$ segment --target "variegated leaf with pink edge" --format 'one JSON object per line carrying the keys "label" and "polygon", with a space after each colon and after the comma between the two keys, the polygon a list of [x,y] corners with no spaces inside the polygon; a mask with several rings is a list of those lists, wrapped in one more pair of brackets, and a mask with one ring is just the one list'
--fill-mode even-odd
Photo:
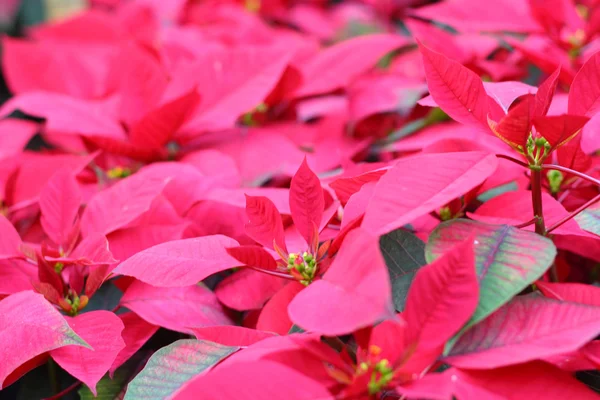
{"label": "variegated leaf with pink edge", "polygon": [[471,369],[486,369],[502,367],[570,352],[577,350],[600,333],[600,307],[548,299],[535,294],[525,296],[518,296],[463,334],[453,346],[445,362],[457,367]]}
{"label": "variegated leaf with pink edge", "polygon": [[474,243],[476,266],[480,291],[480,298],[476,311],[461,332],[467,329],[485,318],[520,292],[531,283],[543,275],[553,262],[556,255],[556,248],[551,240],[531,232],[524,231],[517,228],[505,225],[494,225],[462,219],[458,219],[442,223],[431,233],[426,248],[426,259],[430,263],[451,249],[458,243],[472,236]]}
{"label": "variegated leaf with pink edge", "polygon": [[207,341],[191,339],[181,339],[155,352],[146,364],[144,368],[128,385],[124,400],[159,400],[172,398],[193,379],[208,371],[223,359],[236,352],[240,347],[227,346]]}

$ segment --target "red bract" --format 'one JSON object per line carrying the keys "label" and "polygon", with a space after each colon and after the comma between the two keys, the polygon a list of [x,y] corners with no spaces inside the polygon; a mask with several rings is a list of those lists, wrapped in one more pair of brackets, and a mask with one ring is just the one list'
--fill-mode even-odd
{"label": "red bract", "polygon": [[600,4],[594,0],[434,0],[261,0],[93,0],[80,13],[68,16],[48,2],[47,21],[34,26],[25,1],[11,23],[16,4],[0,10],[0,29],[15,35],[0,40],[5,87],[0,87],[0,322],[0,387],[7,398],[225,399],[357,400],[412,399],[594,399],[600,367],[600,191]]}

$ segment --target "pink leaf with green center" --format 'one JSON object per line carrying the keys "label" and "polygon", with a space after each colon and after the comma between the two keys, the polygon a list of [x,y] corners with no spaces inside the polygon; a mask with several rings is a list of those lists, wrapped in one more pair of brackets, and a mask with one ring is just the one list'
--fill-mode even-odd
{"label": "pink leaf with green center", "polygon": [[63,169],[54,174],[48,182],[40,194],[41,223],[45,232],[55,244],[66,250],[70,244],[72,237],[73,228],[77,218],[82,198],[77,181],[73,173],[66,169]]}
{"label": "pink leaf with green center", "polygon": [[236,352],[240,347],[226,346],[211,342],[192,339],[183,339],[175,342],[155,352],[146,364],[144,368],[128,385],[124,400],[160,400],[171,398],[192,380],[199,375],[204,374],[223,359]]}
{"label": "pink leaf with green center", "polygon": [[138,253],[121,263],[113,272],[117,274],[132,276],[143,282],[159,287],[179,287],[193,285],[213,274],[238,266],[239,262],[227,253],[227,248],[238,246],[237,241],[222,235],[213,235],[194,238],[178,240],[162,243],[142,251]]}
{"label": "pink leaf with green center", "polygon": [[600,109],[600,52],[595,52],[585,63],[579,70],[572,82],[569,95],[568,108],[569,114],[580,115],[585,115],[591,117],[595,115]]}
{"label": "pink leaf with green center", "polygon": [[0,214],[0,260],[12,258],[16,258],[21,256],[21,252],[19,250],[21,243],[21,239],[18,233],[15,228],[12,224],[7,218]]}
{"label": "pink leaf with green center", "polygon": [[599,201],[576,216],[575,219],[581,228],[586,231],[596,235],[600,236],[600,201]]}
{"label": "pink leaf with green center", "polygon": [[324,211],[324,193],[319,179],[313,171],[309,167],[305,158],[298,170],[292,179],[290,186],[289,202],[293,221],[297,229],[312,249],[312,245],[321,223]]}
{"label": "pink leaf with green center", "polygon": [[489,369],[511,365],[575,351],[600,334],[600,308],[581,304],[557,301],[533,294],[528,296],[518,296],[463,334],[453,346],[445,362],[457,367],[472,369]]}
{"label": "pink leaf with green center", "polygon": [[[331,400],[335,398],[330,392],[327,386],[308,376],[303,372],[279,362],[267,360],[259,360],[252,362],[241,362],[224,365],[196,379],[172,399],[177,400],[197,400],[200,393],[203,400],[235,400],[245,398],[255,400],[271,400],[275,399],[298,400]],[[243,384],[232,384],[232,377],[243,377]]]}
{"label": "pink leaf with green center", "polygon": [[189,327],[196,327],[222,325],[230,325],[232,322],[212,292],[202,285],[194,285],[185,287],[163,288],[153,287],[138,280],[130,285],[121,299],[120,304],[134,312],[149,323],[172,330],[185,333],[191,333]]}
{"label": "pink leaf with green center", "polygon": [[391,295],[391,286],[385,262],[379,248],[378,239],[361,229],[355,229],[348,234],[338,254],[322,279],[312,283],[304,290],[295,296],[288,308],[290,319],[297,325],[309,331],[330,335],[346,334],[388,318],[394,318],[394,312]]}
{"label": "pink leaf with green center", "polygon": [[464,242],[459,243],[432,263],[419,269],[410,287],[403,316],[407,324],[404,335],[406,348],[411,348],[414,352],[409,360],[400,369],[409,373],[418,373],[435,361],[442,352],[445,344],[469,319],[477,307],[479,296],[479,290],[475,268],[475,259],[472,238],[467,238]]}
{"label": "pink leaf with green center", "polygon": [[419,44],[428,85],[431,95],[437,104],[453,119],[464,124],[475,126],[487,131],[488,97],[480,77],[469,69],[437,52],[431,50],[424,45]]}
{"label": "pink leaf with green center", "polygon": [[67,318],[68,323],[74,331],[90,344],[91,349],[78,346],[65,346],[51,351],[51,356],[59,365],[73,376],[86,384],[95,395],[96,393],[96,384],[106,373],[119,353],[126,345],[121,336],[124,326],[118,316],[109,311],[99,310],[81,314],[73,318]]}
{"label": "pink leaf with green center", "polygon": [[475,259],[480,291],[480,298],[476,311],[461,332],[481,321],[524,289],[531,283],[543,275],[553,262],[556,255],[556,248],[551,240],[531,232],[524,231],[517,228],[505,225],[494,225],[461,219],[441,223],[431,234],[426,247],[426,258],[428,262],[432,262],[459,243],[470,237],[474,238]]}
{"label": "pink leaf with green center", "polygon": [[68,345],[89,346],[69,325],[65,319],[42,295],[29,291],[24,291],[9,296],[0,301],[0,352],[2,359],[0,364],[0,389],[4,386],[5,379],[16,369],[29,360],[43,353]]}
{"label": "pink leaf with green center", "polygon": [[246,195],[246,213],[248,221],[245,225],[246,234],[259,243],[268,248],[274,248],[274,242],[281,249],[287,252],[285,241],[284,230],[281,215],[274,203],[269,198],[262,196],[252,196]]}
{"label": "pink leaf with green center", "polygon": [[427,154],[403,158],[377,182],[373,196],[368,205],[362,225],[369,232],[380,235],[390,232],[412,221],[417,218],[442,207],[454,199],[463,195],[479,185],[495,171],[498,163],[497,158],[492,154],[481,152],[457,152],[459,153]]}

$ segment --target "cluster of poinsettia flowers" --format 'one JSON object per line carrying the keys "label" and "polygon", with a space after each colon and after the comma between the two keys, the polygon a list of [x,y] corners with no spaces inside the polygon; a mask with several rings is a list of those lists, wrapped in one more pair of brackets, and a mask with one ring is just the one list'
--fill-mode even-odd
{"label": "cluster of poinsettia flowers", "polygon": [[91,9],[62,22],[33,27],[24,38],[2,38],[2,71],[13,96],[0,107],[0,389],[18,395],[44,370],[54,397],[75,396],[135,399],[450,399],[597,398],[580,372],[593,376],[600,365],[600,291],[597,287],[600,250],[600,8],[596,1],[447,0],[430,4],[426,1],[163,1],[91,1]]}

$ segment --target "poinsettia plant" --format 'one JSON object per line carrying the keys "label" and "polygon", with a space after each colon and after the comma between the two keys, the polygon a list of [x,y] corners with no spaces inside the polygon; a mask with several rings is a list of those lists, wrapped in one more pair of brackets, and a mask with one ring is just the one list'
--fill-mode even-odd
{"label": "poinsettia plant", "polygon": [[378,1],[279,0],[175,1],[90,1],[86,11],[2,38],[2,72],[8,91],[0,110],[0,397],[28,399],[302,399],[597,399],[600,362],[600,141],[599,2],[587,0],[513,1],[444,0]]}

